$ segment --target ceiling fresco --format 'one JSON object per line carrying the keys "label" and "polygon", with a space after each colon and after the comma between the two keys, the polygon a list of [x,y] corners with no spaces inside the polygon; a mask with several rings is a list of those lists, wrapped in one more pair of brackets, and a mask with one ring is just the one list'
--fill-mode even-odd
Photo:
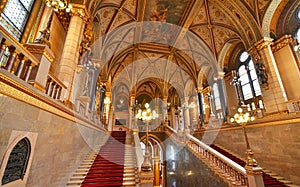
{"label": "ceiling fresco", "polygon": [[[105,68],[102,73],[112,77],[112,80],[127,82],[128,86],[133,83],[134,79],[138,80],[156,75],[160,78],[164,74],[168,75],[172,83],[177,84],[177,88],[184,89],[178,85],[192,80],[196,85],[198,81],[206,81],[208,75],[213,75],[223,67],[218,61],[223,58],[224,52],[230,44],[243,44],[246,49],[250,48],[254,43],[263,37],[263,19],[271,15],[272,11],[268,10],[269,7],[276,7],[274,1],[270,0],[182,0],[87,0],[87,6],[94,20],[94,27],[99,36],[94,37],[97,39],[105,35],[104,42],[106,51],[102,56]],[[288,0],[284,0],[280,4],[286,5]],[[135,78],[130,74],[138,72]],[[131,30],[126,30],[126,26],[131,27]],[[173,65],[165,64],[164,60]],[[137,68],[136,61],[140,62]],[[155,59],[161,57],[161,61]],[[112,36],[106,34],[114,33]],[[152,59],[147,61],[142,59]],[[121,74],[124,79],[120,79]],[[180,69],[179,73],[176,69]]]}
{"label": "ceiling fresco", "polygon": [[145,16],[144,20],[147,21],[157,21],[166,22],[178,25],[181,18],[190,0],[150,0],[152,1],[147,1],[146,6]]}

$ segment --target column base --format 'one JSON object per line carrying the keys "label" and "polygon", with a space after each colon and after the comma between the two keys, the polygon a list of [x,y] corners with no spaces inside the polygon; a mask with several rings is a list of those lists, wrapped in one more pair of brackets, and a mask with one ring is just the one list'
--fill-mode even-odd
{"label": "column base", "polygon": [[144,172],[146,171],[141,171],[140,174],[140,180],[141,186],[146,187],[148,186],[151,187],[153,186],[154,176],[153,172],[152,171]]}
{"label": "column base", "polygon": [[262,168],[258,166],[255,167],[251,166],[245,166],[246,171],[247,173],[248,183],[250,187],[264,187],[264,185],[262,173]]}

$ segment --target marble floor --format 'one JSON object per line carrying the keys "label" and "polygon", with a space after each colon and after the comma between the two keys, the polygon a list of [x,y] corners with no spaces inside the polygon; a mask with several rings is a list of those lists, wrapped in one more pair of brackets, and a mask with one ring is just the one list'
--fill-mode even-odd
{"label": "marble floor", "polygon": [[166,181],[167,183],[166,187],[227,187],[228,185],[220,178],[216,175],[203,163],[190,152],[182,145],[176,145],[173,141],[169,141],[165,142],[166,150],[167,166],[166,168],[167,172],[167,177]]}

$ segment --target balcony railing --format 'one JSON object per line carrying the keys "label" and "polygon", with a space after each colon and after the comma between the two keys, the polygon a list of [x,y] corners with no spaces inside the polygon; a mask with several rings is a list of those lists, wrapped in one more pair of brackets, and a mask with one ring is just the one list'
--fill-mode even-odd
{"label": "balcony railing", "polygon": [[1,39],[0,48],[0,68],[2,68],[18,77],[26,82],[29,82],[32,75],[32,69],[37,66],[39,65],[39,61],[29,52],[12,37],[1,27],[0,28],[0,41]]}
{"label": "balcony railing", "polygon": [[[52,98],[57,101],[61,101],[61,95],[63,90],[67,88],[61,81],[46,68],[44,68],[48,66],[42,66],[40,61],[28,50],[21,44],[12,37],[0,26],[0,68],[4,74],[9,76],[13,81],[21,83],[21,85],[27,88],[28,86],[31,95],[37,95],[41,94],[41,92],[49,96],[50,98],[48,98],[43,95],[38,97],[39,99],[43,97],[42,102],[49,103]],[[52,101],[55,106],[66,113],[71,114],[73,117],[74,115],[84,123],[91,124],[98,127],[102,129],[104,128],[100,121],[99,116],[95,112],[90,110],[88,106],[84,103],[80,103],[80,106],[70,111],[70,107],[61,107],[62,102],[54,102]],[[62,114],[56,110],[50,112]]]}
{"label": "balcony railing", "polygon": [[50,74],[49,72],[47,81],[46,85],[46,89],[45,89],[46,94],[54,99],[59,100],[61,95],[62,89],[66,89],[67,87],[51,73]]}

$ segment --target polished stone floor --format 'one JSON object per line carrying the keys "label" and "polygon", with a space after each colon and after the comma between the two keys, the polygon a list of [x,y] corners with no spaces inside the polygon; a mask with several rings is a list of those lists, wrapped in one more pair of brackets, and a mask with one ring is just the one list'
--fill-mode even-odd
{"label": "polished stone floor", "polygon": [[216,175],[203,163],[190,152],[182,145],[176,145],[173,141],[164,142],[166,146],[167,152],[166,150],[167,165],[166,170],[167,168],[167,177],[166,181],[167,183],[166,187],[227,187],[228,185],[221,179]]}

